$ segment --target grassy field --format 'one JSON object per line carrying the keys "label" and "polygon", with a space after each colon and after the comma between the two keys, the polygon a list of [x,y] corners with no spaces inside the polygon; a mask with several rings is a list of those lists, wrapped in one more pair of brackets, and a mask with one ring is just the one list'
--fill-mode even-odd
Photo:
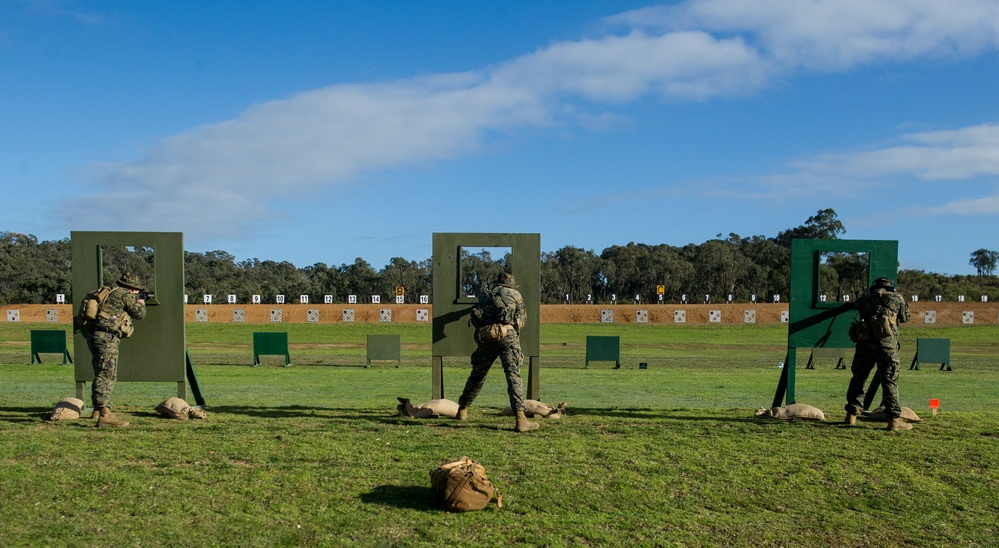
{"label": "grassy field", "polygon": [[[29,366],[28,331],[45,325],[0,324],[0,370],[6,389],[0,412],[0,509],[5,517],[0,539],[4,546],[181,545],[543,546],[794,545],[802,546],[995,545],[999,484],[999,328],[992,326],[905,329],[901,401],[925,418],[912,432],[889,433],[877,422],[850,429],[839,424],[848,374],[826,361],[807,371],[800,355],[796,398],[826,411],[826,423],[754,420],[752,411],[771,402],[786,349],[786,326],[671,326],[563,324],[542,326],[541,399],[568,402],[569,414],[531,434],[513,434],[513,420],[495,413],[507,403],[500,368],[492,372],[468,422],[395,418],[396,396],[424,402],[430,395],[430,328],[420,324],[285,324],[292,346],[292,368],[275,359],[253,368],[250,332],[272,326],[188,325],[188,344],[208,406],[208,420],[180,422],[157,418],[152,408],[176,390],[165,383],[121,383],[115,391],[116,408],[133,426],[119,430],[97,430],[90,420],[52,422],[45,420],[57,399],[73,394],[73,371],[48,355],[45,364]],[[466,514],[442,513],[429,487],[429,470],[464,454],[480,462],[504,496],[504,507]],[[950,337],[954,371],[908,370],[917,337]],[[368,333],[399,333],[403,343],[403,367],[387,363],[363,368]],[[622,369],[603,362],[584,369],[585,335],[621,335]],[[445,362],[445,395],[455,400],[468,370],[462,359]],[[930,397],[941,399],[941,413],[933,417],[927,408]]]}

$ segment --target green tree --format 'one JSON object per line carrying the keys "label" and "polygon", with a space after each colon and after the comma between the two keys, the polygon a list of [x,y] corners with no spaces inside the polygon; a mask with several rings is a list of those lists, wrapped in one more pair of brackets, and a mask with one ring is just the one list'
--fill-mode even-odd
{"label": "green tree", "polygon": [[989,250],[982,248],[971,253],[971,258],[969,263],[977,269],[978,276],[992,276],[999,261],[999,252]]}
{"label": "green tree", "polygon": [[776,244],[790,249],[791,240],[796,238],[817,239],[835,239],[847,231],[833,209],[828,208],[819,211],[814,215],[808,218],[804,224],[797,227],[780,232],[775,239]]}
{"label": "green tree", "polygon": [[341,268],[344,278],[346,289],[349,295],[357,295],[360,302],[370,302],[370,296],[375,295],[384,296],[380,275],[368,262],[359,257],[351,265],[342,265]]}
{"label": "green tree", "polygon": [[431,261],[426,261],[419,263],[399,257],[393,257],[381,271],[380,276],[383,286],[381,290],[384,294],[395,295],[396,288],[403,288],[406,301],[411,302],[420,294],[429,294],[431,281],[430,268]]}

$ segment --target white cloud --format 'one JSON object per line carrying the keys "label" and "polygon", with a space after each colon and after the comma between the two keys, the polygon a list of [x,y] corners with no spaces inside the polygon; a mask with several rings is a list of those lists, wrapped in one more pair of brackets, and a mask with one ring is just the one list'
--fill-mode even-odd
{"label": "white cloud", "polygon": [[999,196],[990,196],[982,198],[962,200],[955,201],[939,206],[923,208],[922,212],[928,215],[957,215],[961,216],[978,215],[990,215],[999,214]]}
{"label": "white cloud", "polygon": [[978,177],[999,175],[999,125],[985,124],[947,131],[916,133],[903,136],[902,140],[909,144],[851,154],[829,154],[800,162],[796,165],[802,172],[832,174],[847,178],[874,178],[896,175],[906,175],[925,180],[960,180]]}
{"label": "white cloud", "polygon": [[[788,68],[839,69],[874,60],[908,59],[916,56],[974,52],[997,46],[997,4],[991,1],[785,0],[691,0],[679,5],[625,13],[611,21],[632,26],[625,33],[557,43],[487,70],[423,77],[385,83],[331,86],[252,107],[236,118],[166,138],[146,155],[132,162],[103,165],[97,193],[65,203],[63,211],[78,229],[179,230],[224,238],[241,233],[250,219],[279,218],[283,214],[274,203],[293,195],[314,196],[317,191],[356,181],[361,173],[473,154],[490,138],[522,128],[591,120],[584,111],[590,104],[615,105],[650,96],[670,101],[699,100],[757,92]],[[801,169],[834,172],[834,162],[842,162],[839,171],[874,174],[911,172],[925,178],[951,178],[996,172],[995,149],[968,130],[949,140],[941,133],[910,136],[914,144],[859,155],[817,158]],[[156,206],[121,208],[113,218],[90,215],[84,224],[72,212],[101,209],[110,200],[124,200]],[[995,127],[981,130],[994,137]],[[960,136],[975,141],[961,145]]]}
{"label": "white cloud", "polygon": [[859,63],[887,60],[904,60],[927,55],[971,54],[999,46],[999,4],[991,0],[772,0],[765,1],[740,0],[694,0],[674,6],[658,6],[627,12],[609,20],[614,23],[666,29],[691,29],[751,36],[767,57],[784,66],[796,66],[821,70],[840,70]]}

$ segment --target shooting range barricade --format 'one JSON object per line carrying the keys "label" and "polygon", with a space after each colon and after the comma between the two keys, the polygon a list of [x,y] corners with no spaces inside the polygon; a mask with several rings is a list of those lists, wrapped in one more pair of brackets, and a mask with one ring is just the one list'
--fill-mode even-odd
{"label": "shooting range barricade", "polygon": [[63,359],[62,364],[73,363],[72,358],[68,352],[66,330],[31,330],[30,335],[30,341],[31,365],[42,362],[40,354],[46,353],[55,354],[61,354]]}
{"label": "shooting range barricade", "polygon": [[290,367],[290,357],[288,345],[288,332],[253,332],[253,367],[260,365],[260,355],[283,355],[285,358],[285,367]]}

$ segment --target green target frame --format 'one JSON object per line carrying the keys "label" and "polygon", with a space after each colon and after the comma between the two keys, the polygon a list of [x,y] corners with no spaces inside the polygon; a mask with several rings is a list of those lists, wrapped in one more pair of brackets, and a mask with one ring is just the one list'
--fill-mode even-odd
{"label": "green target frame", "polygon": [[868,288],[878,277],[886,277],[894,282],[897,278],[898,260],[898,241],[883,240],[793,239],[791,243],[791,275],[788,336],[788,348],[772,406],[780,406],[785,399],[788,404],[796,402],[796,352],[798,348],[855,348],[848,335],[849,325],[857,316],[854,302],[827,301],[822,298],[823,293],[820,284],[821,257],[826,253],[868,253]]}

